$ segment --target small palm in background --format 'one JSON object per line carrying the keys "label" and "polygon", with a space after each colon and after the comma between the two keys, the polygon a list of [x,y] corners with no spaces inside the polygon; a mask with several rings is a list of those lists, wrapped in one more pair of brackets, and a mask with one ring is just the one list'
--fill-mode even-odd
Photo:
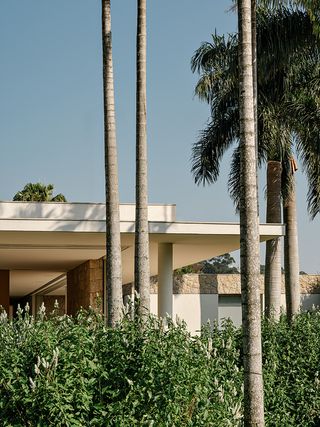
{"label": "small palm in background", "polygon": [[45,202],[67,202],[67,201],[64,195],[60,193],[55,196],[53,194],[54,186],[51,184],[45,185],[41,183],[27,183],[22,191],[17,192],[13,198],[13,201],[22,201]]}

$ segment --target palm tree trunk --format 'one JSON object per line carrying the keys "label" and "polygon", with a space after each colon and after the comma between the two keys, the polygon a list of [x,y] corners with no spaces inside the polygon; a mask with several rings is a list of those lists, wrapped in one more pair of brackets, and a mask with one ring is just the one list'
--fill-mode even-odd
{"label": "palm tree trunk", "polygon": [[254,119],[252,45],[251,0],[238,0],[239,40],[239,64],[240,74],[239,78],[240,88],[240,148],[241,170],[240,179],[241,183],[240,198],[240,247],[241,269],[242,313],[244,366],[244,426],[264,426],[264,408],[262,371],[261,324],[259,278],[260,263],[259,248],[259,220],[257,206],[256,157]]}
{"label": "palm tree trunk", "polygon": [[137,5],[137,76],[136,99],[136,218],[135,241],[135,287],[140,296],[140,312],[143,316],[148,313],[150,309],[150,278],[149,255],[148,209],[147,167],[147,142],[146,119],[146,0],[138,0]]}
{"label": "palm tree trunk", "polygon": [[106,199],[106,274],[108,324],[114,328],[121,318],[123,305],[122,296],[121,244],[120,235],[119,201],[118,184],[118,174],[115,119],[114,96],[113,68],[112,51],[111,18],[111,9],[110,0],[102,0],[102,33],[103,55],[103,72],[104,94],[104,129],[105,151],[105,177]]}
{"label": "palm tree trunk", "polygon": [[[257,62],[257,31],[256,8],[256,0],[251,0],[252,26],[252,56],[253,78],[253,89],[254,111],[254,117],[255,139],[256,161],[257,162],[256,171],[257,176],[256,180],[257,184],[257,195],[258,193],[258,85]],[[257,209],[259,213],[259,200],[257,196]]]}
{"label": "palm tree trunk", "polygon": [[286,225],[286,234],[284,238],[284,256],[285,278],[286,304],[286,309],[288,320],[291,321],[294,316],[299,312],[300,306],[300,294],[299,271],[299,261],[298,242],[297,221],[296,204],[295,185],[293,181],[293,186],[290,194],[285,202],[283,210],[284,221]]}
{"label": "palm tree trunk", "polygon": [[[265,304],[266,316],[275,320],[279,320],[281,303],[281,241],[279,237],[278,238],[266,241],[265,268],[265,281],[264,285],[265,289]],[[266,223],[281,223],[281,182],[282,166],[280,161],[268,161],[267,168],[267,206]]]}

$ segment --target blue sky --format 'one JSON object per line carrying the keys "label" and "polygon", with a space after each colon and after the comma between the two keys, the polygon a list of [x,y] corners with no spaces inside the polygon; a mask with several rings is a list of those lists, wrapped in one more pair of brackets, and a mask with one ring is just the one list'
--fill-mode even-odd
{"label": "blue sky", "polygon": [[[102,95],[100,9],[100,0],[1,0],[0,7],[0,131],[1,151],[0,162],[0,200],[8,200],[28,182],[54,183],[57,192],[63,192],[69,201],[104,201]],[[204,188],[195,186],[190,171],[191,146],[209,116],[208,107],[193,97],[193,90],[197,77],[190,72],[190,58],[201,42],[209,39],[212,32],[224,33],[236,30],[236,16],[228,12],[231,0],[150,0],[148,7],[148,130],[149,164],[149,199],[151,203],[176,203],[178,219],[214,221],[238,221],[225,188],[229,166],[228,155],[222,166],[221,177],[216,185]],[[134,202],[135,134],[135,0],[112,1],[112,16],[118,147],[119,153],[120,197],[122,202]],[[319,218],[310,223],[305,206],[306,184],[300,170],[297,174],[298,186],[298,210],[300,229],[301,268],[309,272],[320,272],[318,244],[320,225]],[[261,222],[265,216],[263,193],[265,172],[262,170],[260,186]]]}

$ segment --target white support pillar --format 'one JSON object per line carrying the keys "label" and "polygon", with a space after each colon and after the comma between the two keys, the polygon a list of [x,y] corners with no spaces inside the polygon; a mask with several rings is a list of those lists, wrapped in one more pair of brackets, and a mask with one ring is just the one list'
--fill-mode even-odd
{"label": "white support pillar", "polygon": [[172,318],[173,312],[173,247],[172,243],[159,243],[158,246],[158,317],[165,317],[168,313]]}

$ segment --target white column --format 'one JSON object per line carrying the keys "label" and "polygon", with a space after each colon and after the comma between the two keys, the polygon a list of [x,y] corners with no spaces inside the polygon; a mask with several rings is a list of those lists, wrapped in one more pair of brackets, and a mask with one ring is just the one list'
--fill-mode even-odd
{"label": "white column", "polygon": [[172,243],[159,243],[158,246],[158,316],[163,317],[167,314],[171,316],[173,315],[173,247]]}

